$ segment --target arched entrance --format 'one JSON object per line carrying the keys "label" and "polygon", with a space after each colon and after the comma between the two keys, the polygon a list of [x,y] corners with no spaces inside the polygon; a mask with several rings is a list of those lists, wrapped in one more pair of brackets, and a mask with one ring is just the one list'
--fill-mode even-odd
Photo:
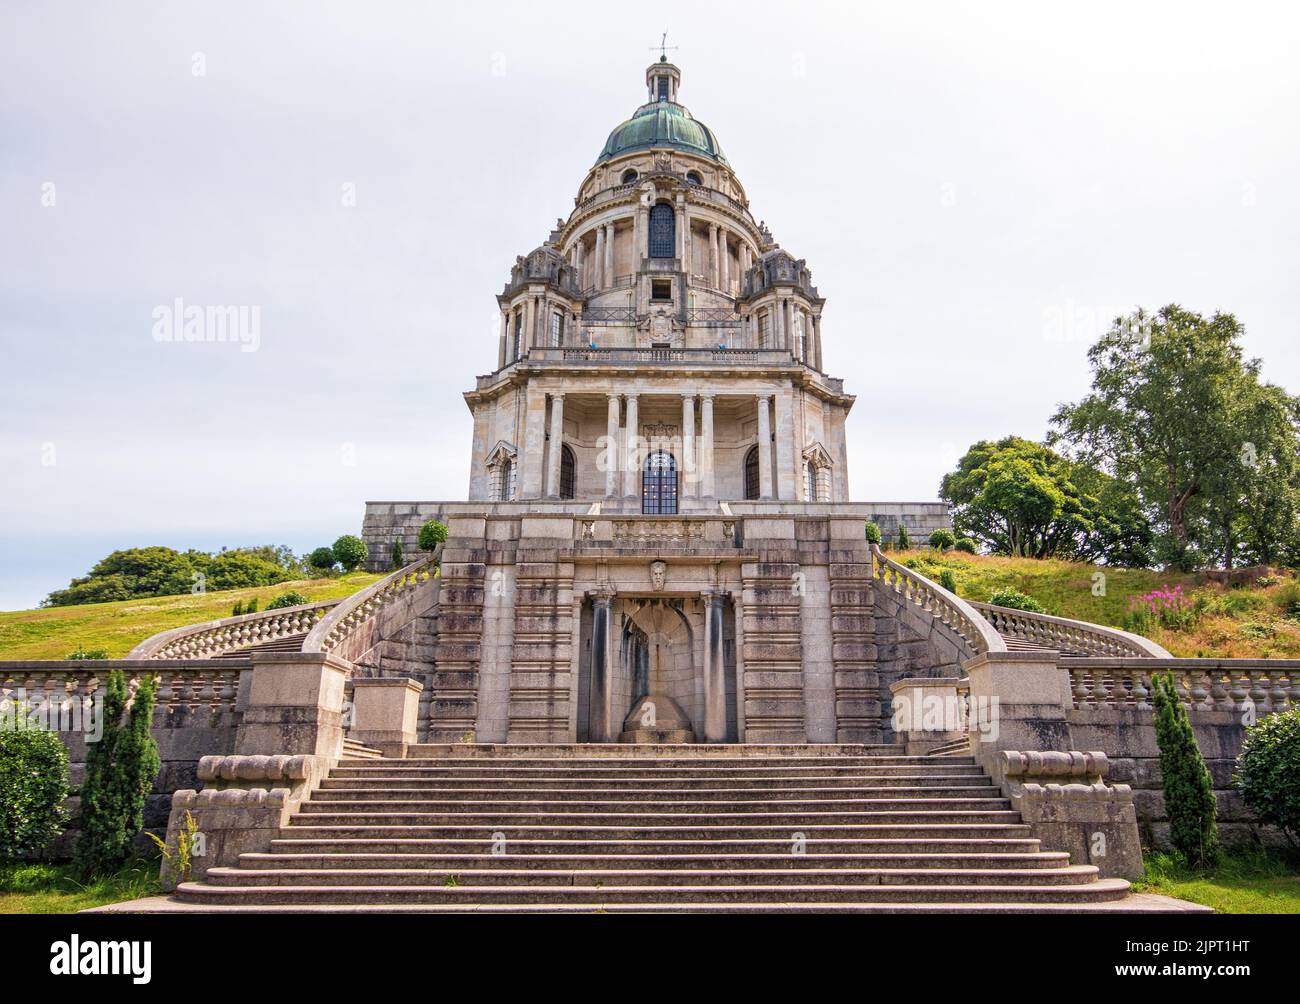
{"label": "arched entrance", "polygon": [[661,448],[648,455],[643,470],[642,499],[642,513],[654,515],[676,515],[678,511],[678,474],[674,457]]}

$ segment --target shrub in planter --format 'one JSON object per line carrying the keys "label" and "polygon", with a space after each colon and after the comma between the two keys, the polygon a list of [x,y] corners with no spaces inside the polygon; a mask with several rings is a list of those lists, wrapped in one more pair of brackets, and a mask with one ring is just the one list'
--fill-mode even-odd
{"label": "shrub in planter", "polygon": [[436,520],[429,520],[423,524],[419,532],[418,545],[421,550],[430,551],[434,550],[438,544],[444,543],[447,539],[448,533],[448,526]]}
{"label": "shrub in planter", "polygon": [[955,535],[949,530],[941,528],[932,532],[929,538],[929,543],[932,548],[941,551],[945,551],[954,547],[956,542]]}
{"label": "shrub in planter", "polygon": [[865,536],[867,541],[872,544],[879,546],[882,540],[880,528],[878,524],[872,521],[865,522]]}
{"label": "shrub in planter", "polygon": [[1294,847],[1300,847],[1300,707],[1286,711],[1270,714],[1249,728],[1237,761],[1233,779],[1248,806],[1260,822],[1276,826]]}
{"label": "shrub in planter", "polygon": [[57,733],[34,728],[14,728],[25,712],[22,703],[12,702],[4,715],[13,717],[13,722],[0,721],[0,861],[15,862],[38,857],[48,844],[62,832],[68,822],[64,805],[69,793],[68,753]]}
{"label": "shrub in planter", "polygon": [[996,591],[990,596],[989,603],[998,606],[1038,613],[1047,613],[1046,609],[1034,598],[1013,588],[1004,588]]}
{"label": "shrub in planter", "polygon": [[366,546],[361,539],[353,535],[342,535],[335,541],[332,551],[335,559],[343,568],[347,572],[352,572],[366,560],[368,553]]}
{"label": "shrub in planter", "polygon": [[279,595],[274,598],[267,604],[266,609],[270,610],[303,605],[310,601],[302,594],[296,591],[289,591]]}
{"label": "shrub in planter", "polygon": [[1219,856],[1215,799],[1210,775],[1197,745],[1186,707],[1179,699],[1172,672],[1153,676],[1156,736],[1158,745],[1166,814],[1169,820],[1171,845],[1195,868],[1212,867]]}

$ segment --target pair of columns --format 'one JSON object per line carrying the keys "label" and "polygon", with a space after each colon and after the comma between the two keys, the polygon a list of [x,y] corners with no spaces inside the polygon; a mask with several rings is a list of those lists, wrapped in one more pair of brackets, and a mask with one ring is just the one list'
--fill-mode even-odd
{"label": "pair of columns", "polygon": [[613,221],[596,227],[596,236],[594,258],[593,287],[598,290],[608,288],[614,282],[614,238],[616,226]]}
{"label": "pair of columns", "polygon": [[730,263],[727,251],[727,230],[719,224],[710,224],[709,229],[710,253],[710,269],[709,280],[712,287],[730,293],[731,289],[730,276]]}
{"label": "pair of columns", "polygon": [[[714,438],[714,399],[712,394],[702,394],[700,406],[700,432],[698,436],[698,458],[695,412],[695,394],[682,397],[682,441],[679,476],[681,497],[715,497]],[[607,439],[620,461],[607,464],[606,479],[606,498],[634,497],[639,494],[642,457],[632,448],[639,433],[639,400],[636,394],[608,394]],[[626,401],[626,422],[621,426],[622,401]]]}
{"label": "pair of columns", "polygon": [[[615,705],[614,672],[627,673],[631,668],[620,664],[622,647],[615,635],[614,601],[617,595],[610,587],[591,592],[593,616],[592,621],[591,697],[589,727],[592,741],[617,741],[622,734],[624,709]],[[724,611],[727,594],[719,590],[706,590],[700,594],[704,604],[704,663],[703,667],[704,717],[704,743],[726,742],[727,734],[724,640]]]}

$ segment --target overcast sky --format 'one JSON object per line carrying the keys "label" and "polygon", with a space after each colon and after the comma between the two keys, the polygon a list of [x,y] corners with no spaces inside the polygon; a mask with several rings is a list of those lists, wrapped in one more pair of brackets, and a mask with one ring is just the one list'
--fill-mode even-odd
{"label": "overcast sky", "polygon": [[[717,133],[759,216],[785,248],[808,261],[823,296],[825,364],[859,396],[849,424],[851,495],[862,501],[934,499],[941,476],[973,440],[1015,433],[1039,439],[1055,406],[1087,389],[1086,347],[1116,313],[1176,301],[1193,310],[1235,312],[1268,378],[1300,392],[1295,316],[1300,257],[1300,75],[1296,15],[1281,4],[967,4],[665,3],[590,3],[5,3],[0,42],[0,329],[4,354],[0,446],[0,609],[29,607],[113,548],[161,543],[180,548],[286,542],[300,551],[359,529],[365,500],[464,498],[472,427],[460,393],[496,364],[497,294],[515,257],[541,244],[613,128],[641,103],[650,47],[667,27],[683,77],[680,99]],[[259,308],[258,347],[156,341],[155,308],[182,303]]]}

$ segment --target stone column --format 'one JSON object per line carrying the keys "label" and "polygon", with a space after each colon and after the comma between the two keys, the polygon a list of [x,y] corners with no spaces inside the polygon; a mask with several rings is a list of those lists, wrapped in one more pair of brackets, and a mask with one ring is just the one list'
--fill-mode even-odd
{"label": "stone column", "polygon": [[711,394],[703,394],[701,398],[701,447],[699,460],[701,477],[700,486],[700,493],[703,498],[715,498],[714,444],[713,411],[714,399]]}
{"label": "stone column", "polygon": [[575,246],[575,267],[578,277],[578,283],[580,288],[585,288],[585,281],[583,275],[585,263],[585,240],[580,237]]}
{"label": "stone column", "polygon": [[506,365],[507,351],[507,341],[509,333],[510,313],[508,310],[502,310],[502,328],[499,343],[499,356],[498,369],[502,368]]}
{"label": "stone column", "polygon": [[784,323],[784,303],[779,298],[773,301],[772,314],[772,323],[774,348],[787,349],[786,334]]}
{"label": "stone column", "polygon": [[523,335],[521,339],[520,356],[525,355],[533,343],[536,321],[536,312],[535,297],[529,296],[526,301],[525,314],[525,323]]}
{"label": "stone column", "polygon": [[615,223],[608,224],[604,250],[605,256],[604,268],[605,272],[605,283],[606,287],[612,286],[616,280],[615,271],[614,243],[615,233]]}
{"label": "stone column", "polygon": [[593,282],[593,287],[598,291],[604,288],[605,282],[604,271],[605,249],[605,226],[597,227],[594,253]]}
{"label": "stone column", "polygon": [[560,498],[560,474],[562,453],[564,394],[552,394],[552,403],[546,492],[548,498]]}
{"label": "stone column", "polygon": [[708,283],[711,288],[718,288],[719,282],[718,228],[717,224],[709,224],[709,253],[710,257],[708,275]]}
{"label": "stone column", "polygon": [[687,277],[688,283],[691,270],[690,251],[690,221],[688,209],[684,195],[679,195],[677,207],[677,231],[678,257],[681,263],[681,267]]}
{"label": "stone column", "polygon": [[784,390],[775,395],[774,407],[776,470],[776,497],[782,500],[793,500],[797,498],[796,489],[796,459],[794,447],[795,438],[793,404],[790,391]]}
{"label": "stone column", "polygon": [[725,594],[713,590],[703,593],[705,608],[705,643],[704,666],[705,730],[704,742],[709,743],[720,743],[725,741],[727,736],[725,671],[723,637],[723,607]]}
{"label": "stone column", "polygon": [[730,269],[729,256],[727,250],[727,240],[725,228],[719,228],[718,252],[720,260],[721,278],[720,288],[726,293],[731,294]]}
{"label": "stone column", "polygon": [[640,271],[640,259],[649,256],[649,220],[650,206],[641,203],[638,208],[636,217],[639,228],[634,251],[634,271]]}
{"label": "stone column", "polygon": [[821,333],[820,319],[819,315],[809,314],[814,334],[815,362],[816,369],[820,372],[825,372],[823,363]]}
{"label": "stone column", "polygon": [[619,450],[619,426],[620,404],[618,395],[610,392],[608,399],[607,433],[608,441],[608,452],[604,454],[607,458],[606,483],[606,498],[614,498],[618,491],[618,478],[620,465]]}
{"label": "stone column", "polygon": [[615,649],[611,638],[613,622],[612,605],[615,595],[612,590],[599,590],[592,593],[593,615],[592,625],[591,686],[588,727],[591,741],[617,741],[622,722],[614,723],[612,674]]}
{"label": "stone column", "polygon": [[758,398],[757,441],[759,465],[760,499],[773,499],[772,482],[771,435],[769,409],[769,397],[761,394]]}
{"label": "stone column", "polygon": [[627,394],[626,401],[625,444],[623,457],[624,473],[624,496],[631,498],[636,497],[638,493],[637,481],[640,470],[640,455],[637,446],[637,438],[639,434],[638,399],[637,394]]}
{"label": "stone column", "polygon": [[694,395],[689,395],[682,398],[682,446],[681,467],[678,480],[679,494],[681,498],[698,496],[698,485],[696,481],[697,471],[695,455],[695,442]]}
{"label": "stone column", "polygon": [[545,425],[546,395],[543,391],[535,389],[531,383],[526,393],[524,440],[524,448],[517,460],[519,467],[517,471],[517,498],[522,499],[542,498],[545,454]]}

